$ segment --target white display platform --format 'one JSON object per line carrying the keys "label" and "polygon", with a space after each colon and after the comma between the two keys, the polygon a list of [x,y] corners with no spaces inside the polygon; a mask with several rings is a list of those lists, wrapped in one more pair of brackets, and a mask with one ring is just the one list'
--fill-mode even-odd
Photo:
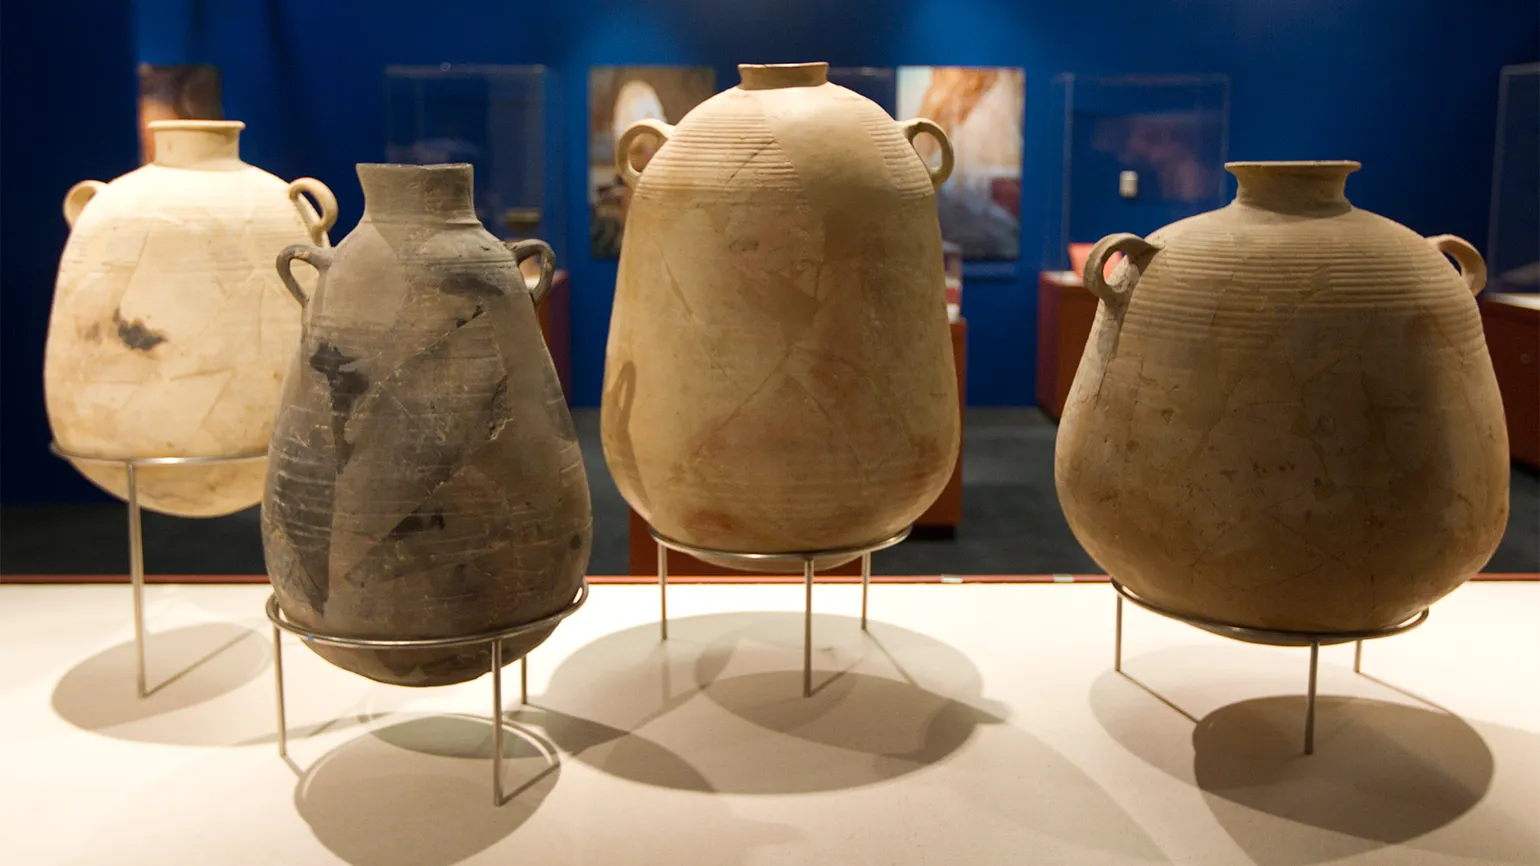
{"label": "white display platform", "polygon": [[263,586],[151,586],[147,596],[149,699],[135,698],[127,587],[0,585],[0,864],[329,864],[809,864],[1244,863],[1540,863],[1540,583],[1470,584],[1439,604],[1421,629],[1364,646],[1364,678],[1351,673],[1353,645],[1323,648],[1315,756],[1300,755],[1308,651],[1232,643],[1130,607],[1126,613],[1125,677],[1112,672],[1114,593],[1106,584],[874,585],[869,636],[858,629],[859,586],[819,585],[815,598],[815,696],[801,698],[802,587],[795,585],[675,586],[670,589],[671,641],[659,643],[656,587],[595,585],[591,600],[530,657],[531,707],[518,707],[517,666],[506,670],[508,804],[491,805],[487,681],[421,692],[375,684],[330,667],[291,638],[285,641],[291,766],[276,755],[270,637]]}

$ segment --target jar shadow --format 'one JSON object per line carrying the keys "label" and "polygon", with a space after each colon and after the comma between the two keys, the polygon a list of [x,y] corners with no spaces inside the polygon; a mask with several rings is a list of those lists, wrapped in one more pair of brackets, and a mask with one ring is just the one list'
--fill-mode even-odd
{"label": "jar shadow", "polygon": [[864,634],[855,619],[839,616],[814,616],[814,694],[802,697],[802,613],[758,611],[671,619],[669,641],[660,642],[656,624],[640,626],[601,637],[567,657],[553,674],[545,694],[535,699],[552,742],[576,759],[612,775],[663,787],[747,794],[796,793],[845,789],[888,781],[945,760],[965,744],[980,726],[1003,722],[1002,713],[983,697],[979,671],[958,650],[919,633],[877,622]]}
{"label": "jar shadow", "polygon": [[[1303,729],[1308,703],[1300,682],[1300,692],[1239,700],[1206,712],[1197,707],[1225,691],[1242,692],[1289,683],[1263,662],[1246,684],[1211,675],[1219,662],[1208,648],[1181,646],[1132,659],[1133,674],[1106,671],[1092,685],[1091,704],[1098,721],[1113,738],[1146,763],[1199,790],[1220,825],[1253,861],[1264,866],[1300,866],[1365,855],[1389,847],[1432,851],[1488,862],[1531,862],[1540,848],[1540,834],[1502,807],[1482,807],[1494,785],[1500,753],[1505,763],[1533,766],[1540,758],[1540,738],[1525,731],[1483,723],[1481,732],[1459,716],[1424,702],[1398,702],[1322,693],[1317,699],[1314,755],[1303,754]],[[1415,695],[1366,676],[1366,687],[1385,686],[1415,701]],[[1533,801],[1509,791],[1498,802]],[[1322,664],[1323,676],[1353,675]],[[1186,687],[1173,688],[1178,672],[1185,672]],[[1496,752],[1488,738],[1503,746]]]}
{"label": "jar shadow", "polygon": [[450,715],[437,715],[405,719],[348,740],[304,768],[294,793],[295,808],[325,847],[353,866],[450,866],[496,845],[531,818],[554,789],[562,772],[558,753],[544,737],[522,726],[506,724],[503,749],[505,798],[500,806],[492,805],[490,771],[493,731],[490,720]]}
{"label": "jar shadow", "polygon": [[63,674],[52,695],[52,706],[61,718],[78,728],[123,740],[196,746],[237,744],[253,732],[242,721],[237,702],[215,702],[220,698],[245,686],[270,667],[271,648],[260,632],[230,623],[203,623],[145,635],[148,694],[140,699],[136,689],[135,644],[131,640],[114,645],[82,661]]}

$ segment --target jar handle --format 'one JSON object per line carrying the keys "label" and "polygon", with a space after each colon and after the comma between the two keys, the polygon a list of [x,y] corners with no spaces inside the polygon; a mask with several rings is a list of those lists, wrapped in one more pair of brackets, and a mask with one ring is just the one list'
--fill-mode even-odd
{"label": "jar handle", "polygon": [[286,287],[303,308],[308,304],[308,298],[292,274],[292,262],[296,259],[307,263],[323,274],[329,269],[333,262],[332,252],[328,249],[302,244],[288,246],[278,254],[276,265],[279,276]]}
{"label": "jar handle", "polygon": [[541,271],[535,287],[526,287],[536,308],[542,304],[551,289],[554,272],[555,256],[554,251],[546,242],[536,239],[516,240],[504,242],[513,255],[516,265],[536,255],[541,256]]}
{"label": "jar handle", "polygon": [[[325,234],[335,225],[338,215],[338,206],[334,195],[325,184],[315,178],[301,177],[288,185],[288,197],[297,209],[313,244],[320,246],[329,245]],[[313,207],[301,203],[301,194],[307,194],[316,201]]]}
{"label": "jar handle", "polygon": [[955,154],[949,138],[944,129],[934,121],[924,118],[917,118],[899,123],[902,133],[912,146],[917,135],[924,133],[928,134],[938,143],[941,153],[941,164],[933,170],[927,162],[925,166],[934,187],[938,188],[950,177],[955,165]]}
{"label": "jar handle", "polygon": [[1114,252],[1121,252],[1127,257],[1130,263],[1142,269],[1149,257],[1161,247],[1131,233],[1117,233],[1105,237],[1095,244],[1088,255],[1082,275],[1083,284],[1089,291],[1110,308],[1115,309],[1124,305],[1138,280],[1138,273],[1126,277],[1115,286],[1107,282],[1104,275],[1106,262]]}
{"label": "jar handle", "polygon": [[105,183],[95,180],[86,180],[78,183],[69,189],[64,199],[63,206],[63,213],[68,225],[73,227],[86,206],[100,191],[106,187]]}
{"label": "jar handle", "polygon": [[625,185],[634,189],[640,178],[640,172],[633,167],[630,158],[630,149],[635,140],[646,133],[658,138],[660,147],[670,139],[675,127],[663,121],[655,119],[641,119],[630,125],[615,143],[615,165]]}
{"label": "jar handle", "polygon": [[1452,258],[1457,264],[1460,275],[1472,295],[1479,295],[1486,286],[1487,270],[1483,257],[1470,243],[1456,236],[1447,234],[1426,238],[1427,242],[1437,251]]}

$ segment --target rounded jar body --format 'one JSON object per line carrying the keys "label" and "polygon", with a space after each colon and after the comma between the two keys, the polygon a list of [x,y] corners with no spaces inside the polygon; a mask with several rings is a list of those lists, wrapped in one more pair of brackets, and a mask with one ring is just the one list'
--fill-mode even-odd
{"label": "rounded jar body", "polygon": [[[1342,190],[1356,163],[1236,163],[1241,192],[1230,206],[1169,225],[1144,239],[1118,234],[1098,243],[1085,267],[1086,286],[1102,298],[1093,331],[1066,405],[1057,440],[1056,484],[1069,524],[1093,558],[1137,595],[1171,611],[1225,624],[1274,630],[1335,633],[1384,628],[1400,623],[1466,581],[1489,559],[1504,531],[1508,510],[1509,465],[1503,412],[1474,297],[1484,284],[1484,268],[1474,248],[1450,235],[1429,239],[1349,204]],[[1128,256],[1106,280],[1103,265],[1116,250]]]}

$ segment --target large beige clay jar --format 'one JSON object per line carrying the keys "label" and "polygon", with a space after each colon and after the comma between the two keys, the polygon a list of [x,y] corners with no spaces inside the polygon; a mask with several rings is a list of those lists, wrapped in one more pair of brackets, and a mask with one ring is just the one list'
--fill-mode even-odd
{"label": "large beige clay jar", "polygon": [[[72,229],[61,260],[46,346],[44,391],[54,439],[66,453],[103,458],[225,457],[263,453],[268,445],[282,379],[299,338],[301,311],[273,268],[278,253],[293,243],[324,243],[337,214],[334,196],[321,182],[306,178],[289,183],[239,160],[240,121],[154,121],[155,161],[106,184],[86,180],[68,191],[63,211]],[[219,516],[260,502],[266,473],[262,460],[235,464],[146,467],[137,472],[139,503],[148,509],[183,516]],[[116,466],[79,462],[75,465],[95,484],[120,497],[126,496],[126,472]],[[300,197],[313,195],[318,208]]]}
{"label": "large beige clay jar", "polygon": [[[1230,206],[1171,224],[1146,238],[1114,234],[1095,246],[1084,268],[1085,284],[1102,302],[1057,435],[1056,484],[1069,523],[1088,552],[1131,591],[1174,612],[1232,625],[1292,631],[1351,632],[1400,623],[1461,584],[1486,563],[1504,532],[1508,508],[1508,454],[1503,412],[1474,297],[1484,287],[1485,265],[1470,244],[1449,235],[1425,239],[1399,224],[1353,207],[1343,193],[1353,162],[1231,163],[1240,191]],[[1115,250],[1128,256],[1106,280],[1102,267]]]}
{"label": "large beige clay jar", "polygon": [[[934,191],[952,168],[946,135],[927,119],[897,123],[872,101],[826,81],[827,63],[772,66],[740,65],[742,83],[699,105],[674,128],[650,119],[633,124],[616,143],[618,169],[635,192],[625,230],[606,363],[602,419],[604,453],[624,498],[659,532],[690,544],[721,551],[773,553],[835,549],[878,540],[907,526],[936,498],[953,469],[960,439],[957,395],[945,305],[941,242]],[[939,168],[929,170],[910,143],[921,131],[938,139],[944,155]],[[630,145],[640,137],[661,139],[661,146],[640,174],[629,162]]]}

